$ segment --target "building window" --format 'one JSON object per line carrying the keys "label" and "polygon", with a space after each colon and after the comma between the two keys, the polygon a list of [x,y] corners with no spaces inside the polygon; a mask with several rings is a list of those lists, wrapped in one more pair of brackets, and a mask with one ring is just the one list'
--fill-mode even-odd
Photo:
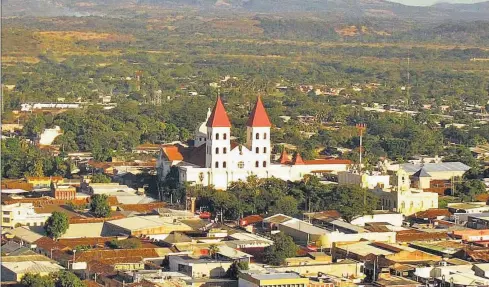
{"label": "building window", "polygon": [[227,149],[225,146],[223,149],[223,154],[226,154],[227,153]]}
{"label": "building window", "polygon": [[257,148],[255,149],[257,154],[259,153],[259,147],[255,147]]}
{"label": "building window", "polygon": [[263,153],[267,153],[267,148],[265,146],[263,149]]}
{"label": "building window", "polygon": [[219,164],[216,160],[215,164],[215,168],[219,168]]}
{"label": "building window", "polygon": [[259,168],[257,167],[259,167],[259,162],[257,160],[255,163],[255,167]]}
{"label": "building window", "polygon": [[223,139],[226,140],[227,138],[227,134],[225,132],[223,135]]}
{"label": "building window", "polygon": [[216,133],[215,137],[217,141],[218,139],[219,141],[219,133]]}
{"label": "building window", "polygon": [[3,214],[6,215],[10,215],[10,211],[3,211]]}
{"label": "building window", "polygon": [[226,168],[227,166],[227,164],[225,160],[223,163],[223,168]]}
{"label": "building window", "polygon": [[219,149],[220,148],[216,147],[215,152],[217,154],[219,154]]}
{"label": "building window", "polygon": [[238,168],[243,169],[244,167],[244,163],[245,162],[241,161],[239,162],[238,163]]}
{"label": "building window", "polygon": [[263,167],[266,167],[267,165],[266,161],[263,161]]}
{"label": "building window", "polygon": [[11,219],[9,218],[5,218],[7,217],[3,218],[3,222],[6,223],[10,223]]}
{"label": "building window", "polygon": [[267,134],[265,132],[263,135],[263,139],[267,139]]}
{"label": "building window", "polygon": [[259,139],[259,133],[256,133],[256,139]]}

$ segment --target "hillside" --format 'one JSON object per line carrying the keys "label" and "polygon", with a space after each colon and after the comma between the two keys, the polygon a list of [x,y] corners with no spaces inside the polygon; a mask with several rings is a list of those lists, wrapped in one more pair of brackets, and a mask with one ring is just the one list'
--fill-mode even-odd
{"label": "hillside", "polygon": [[2,2],[4,16],[83,16],[88,15],[109,16],[133,16],[143,13],[152,14],[161,9],[166,10],[196,10],[222,14],[237,13],[250,13],[287,14],[295,15],[304,13],[321,17],[332,17],[346,19],[354,19],[370,17],[381,19],[400,19],[433,22],[440,22],[448,20],[489,20],[489,2],[473,4],[438,4],[428,7],[420,7],[408,6],[383,0],[127,0],[115,1],[89,0],[81,2],[66,0],[6,0]]}

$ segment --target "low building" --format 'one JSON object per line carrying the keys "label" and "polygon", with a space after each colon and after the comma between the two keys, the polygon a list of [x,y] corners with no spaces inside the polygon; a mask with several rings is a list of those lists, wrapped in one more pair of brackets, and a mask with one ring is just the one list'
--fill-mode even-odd
{"label": "low building", "polygon": [[34,188],[50,188],[52,182],[56,182],[64,180],[63,179],[63,178],[59,176],[54,176],[50,177],[26,177],[27,183],[32,184]]}
{"label": "low building", "polygon": [[383,175],[380,173],[374,173],[370,174],[366,173],[361,174],[348,171],[343,172],[338,172],[338,184],[343,185],[351,184],[354,185],[358,185],[364,188],[372,189],[376,187],[385,188],[390,188],[390,175]]}
{"label": "low building", "polygon": [[13,203],[15,204],[2,205],[2,228],[12,228],[22,226],[43,226],[46,221],[52,214],[46,213],[36,213],[34,207],[33,203]]}
{"label": "low building", "polygon": [[489,206],[485,203],[487,202],[466,202],[464,203],[450,203],[447,205],[448,209],[451,213],[481,213],[488,212],[489,210]]}
{"label": "low building", "polygon": [[30,256],[2,256],[1,271],[1,282],[20,282],[26,273],[37,274],[43,276],[49,275],[51,273],[55,273],[65,268],[57,264],[48,258],[44,256],[40,255],[33,255],[35,256],[28,255]]}
{"label": "low building", "polygon": [[55,199],[68,200],[72,200],[76,199],[76,194],[77,192],[75,187],[69,186],[58,186],[56,183],[52,188],[51,194]]}
{"label": "low building", "polygon": [[109,235],[129,235],[133,236],[157,234],[169,234],[178,231],[192,231],[193,229],[180,221],[170,217],[164,217],[157,215],[151,215],[149,216],[138,216],[108,221],[106,222],[104,227]]}
{"label": "low building", "polygon": [[489,229],[489,214],[487,213],[483,213],[479,214],[472,214],[467,216],[467,227],[475,229]]}
{"label": "low building", "polygon": [[307,287],[309,284],[309,278],[303,277],[295,273],[257,273],[248,272],[239,274],[238,283],[238,287],[266,287],[270,286],[293,287]]}
{"label": "low building", "polygon": [[170,271],[175,272],[180,272],[189,276],[193,278],[218,278],[226,276],[226,272],[229,268],[233,262],[232,260],[216,260],[209,258],[194,258],[187,256],[176,256],[169,256],[169,263]]}
{"label": "low building", "polygon": [[402,277],[394,276],[386,276],[379,279],[374,282],[374,286],[381,287],[420,287],[424,285],[420,283],[419,282]]}

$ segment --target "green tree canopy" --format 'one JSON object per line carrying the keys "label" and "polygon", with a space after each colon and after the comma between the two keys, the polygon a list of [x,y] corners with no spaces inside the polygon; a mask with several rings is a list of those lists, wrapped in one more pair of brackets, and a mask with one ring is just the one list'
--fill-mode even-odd
{"label": "green tree canopy", "polygon": [[110,215],[111,211],[110,206],[108,200],[108,196],[105,194],[96,194],[91,197],[90,206],[90,211],[94,213],[96,217],[107,217]]}
{"label": "green tree canopy", "polygon": [[54,239],[56,239],[60,237],[66,232],[69,227],[69,220],[67,214],[62,212],[54,211],[50,217],[49,217],[44,226],[45,232],[46,230],[47,235]]}
{"label": "green tree canopy", "polygon": [[93,183],[109,183],[111,182],[111,178],[105,174],[97,173],[92,176],[91,181]]}
{"label": "green tree canopy", "polygon": [[85,287],[85,284],[73,273],[65,270],[61,270],[63,271],[58,272],[57,276],[56,287]]}
{"label": "green tree canopy", "polygon": [[265,249],[265,262],[272,265],[280,265],[284,263],[286,258],[295,257],[297,254],[298,248],[291,237],[281,232],[273,235],[272,238],[274,244],[270,246]]}
{"label": "green tree canopy", "polygon": [[54,277],[50,275],[42,276],[38,274],[26,273],[22,278],[20,283],[24,286],[31,287],[55,287],[55,282]]}

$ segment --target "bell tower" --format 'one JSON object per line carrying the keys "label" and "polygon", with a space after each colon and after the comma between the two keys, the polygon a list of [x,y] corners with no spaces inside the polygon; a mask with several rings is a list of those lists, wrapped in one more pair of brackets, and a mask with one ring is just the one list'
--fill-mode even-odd
{"label": "bell tower", "polygon": [[224,169],[228,168],[229,164],[228,160],[230,151],[230,131],[231,125],[220,96],[218,96],[216,103],[209,117],[206,125],[207,127],[206,150],[206,168],[219,169]]}
{"label": "bell tower", "polygon": [[271,146],[270,135],[271,123],[264,107],[260,96],[259,95],[257,101],[251,113],[247,123],[247,140],[246,144],[252,153],[253,155],[252,168],[267,168],[270,164]]}

